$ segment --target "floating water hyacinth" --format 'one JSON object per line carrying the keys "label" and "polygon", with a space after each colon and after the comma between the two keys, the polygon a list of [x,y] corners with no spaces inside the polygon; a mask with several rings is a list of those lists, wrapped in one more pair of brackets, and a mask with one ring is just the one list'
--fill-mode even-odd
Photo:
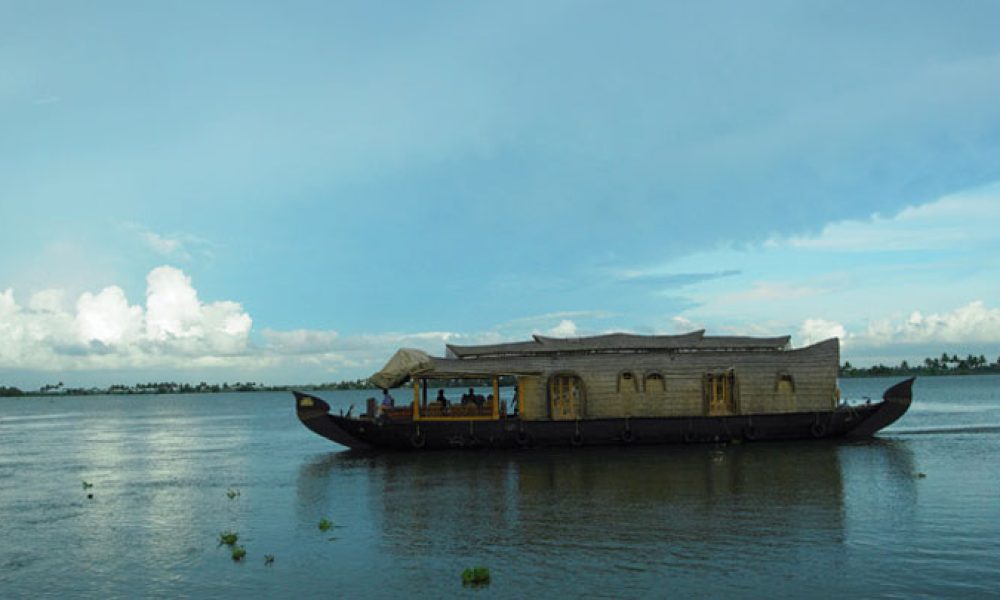
{"label": "floating water hyacinth", "polygon": [[227,495],[230,500],[235,499],[236,497],[240,496],[240,492],[239,490],[234,488],[230,488],[227,492]]}
{"label": "floating water hyacinth", "polygon": [[226,530],[220,534],[219,538],[220,542],[220,545],[234,546],[238,540],[238,533],[228,530]]}
{"label": "floating water hyacinth", "polygon": [[334,526],[333,522],[326,518],[322,518],[318,523],[318,527],[321,531],[326,532]]}
{"label": "floating water hyacinth", "polygon": [[242,546],[235,546],[232,551],[232,559],[235,561],[241,561],[246,555],[246,549]]}
{"label": "floating water hyacinth", "polygon": [[265,565],[272,565],[275,559],[274,555],[270,554],[266,555],[265,555],[264,559]]}
{"label": "floating water hyacinth", "polygon": [[479,566],[481,567],[473,567],[465,569],[462,574],[462,579],[463,585],[467,585],[476,586],[489,584],[490,580],[490,572],[488,568]]}

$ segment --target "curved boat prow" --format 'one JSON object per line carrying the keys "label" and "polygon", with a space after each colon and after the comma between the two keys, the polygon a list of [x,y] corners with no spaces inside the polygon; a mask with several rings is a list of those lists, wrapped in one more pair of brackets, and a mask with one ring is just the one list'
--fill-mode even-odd
{"label": "curved boat prow", "polygon": [[883,395],[883,401],[878,409],[872,415],[865,419],[856,427],[848,433],[847,437],[857,438],[862,437],[871,437],[877,432],[898,420],[910,407],[912,399],[912,387],[915,377],[903,381],[889,388]]}
{"label": "curved boat prow", "polygon": [[301,422],[308,428],[314,432],[333,441],[353,449],[367,449],[372,448],[369,444],[350,434],[337,424],[335,417],[329,414],[330,405],[319,397],[297,391],[293,391],[296,403],[296,413]]}

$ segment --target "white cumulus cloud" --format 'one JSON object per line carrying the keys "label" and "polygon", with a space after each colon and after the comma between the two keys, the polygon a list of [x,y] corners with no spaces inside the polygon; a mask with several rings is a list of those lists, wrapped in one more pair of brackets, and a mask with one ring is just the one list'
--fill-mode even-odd
{"label": "white cumulus cloud", "polygon": [[79,296],[72,311],[66,309],[63,301],[64,293],[58,290],[47,290],[33,294],[25,307],[18,304],[11,288],[0,294],[0,368],[47,370],[74,370],[136,368],[190,365],[192,360],[214,365],[220,357],[248,355],[252,320],[239,303],[228,301],[204,303],[200,300],[190,278],[174,267],[163,266],[152,270],[147,276],[146,306],[130,304],[122,288],[110,285],[96,293],[86,292]]}
{"label": "white cumulus cloud", "polygon": [[94,341],[107,345],[113,345],[132,342],[141,335],[143,312],[141,306],[130,306],[123,290],[116,286],[110,286],[95,295],[88,292],[83,293],[78,300],[75,322],[79,340],[85,344]]}
{"label": "white cumulus cloud", "polygon": [[853,349],[880,347],[933,346],[961,345],[968,346],[1000,343],[1000,308],[990,308],[981,301],[977,300],[950,311],[930,314],[914,311],[907,317],[890,317],[875,319],[853,331],[836,321],[821,319],[806,319],[799,329],[797,339],[800,345],[806,345],[837,336],[843,344],[849,344]]}
{"label": "white cumulus cloud", "polygon": [[808,345],[832,338],[840,338],[842,342],[845,341],[846,333],[844,326],[837,322],[821,319],[806,319],[800,328],[798,338],[801,345]]}
{"label": "white cumulus cloud", "polygon": [[939,343],[993,343],[1000,342],[1000,309],[987,307],[983,302],[977,300],[949,312],[929,314],[925,315],[918,311],[914,311],[904,320],[883,319],[872,322],[863,336],[864,340],[871,345]]}
{"label": "white cumulus cloud", "polygon": [[546,331],[546,335],[557,337],[572,337],[577,335],[577,325],[572,320],[566,319],[562,319],[557,325]]}

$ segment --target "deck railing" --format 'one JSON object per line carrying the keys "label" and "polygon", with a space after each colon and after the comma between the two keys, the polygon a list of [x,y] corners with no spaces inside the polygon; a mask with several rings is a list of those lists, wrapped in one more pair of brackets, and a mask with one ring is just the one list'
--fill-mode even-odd
{"label": "deck railing", "polygon": [[487,401],[481,407],[474,404],[442,406],[438,404],[431,404],[420,407],[420,418],[443,417],[490,417],[495,413],[491,402]]}

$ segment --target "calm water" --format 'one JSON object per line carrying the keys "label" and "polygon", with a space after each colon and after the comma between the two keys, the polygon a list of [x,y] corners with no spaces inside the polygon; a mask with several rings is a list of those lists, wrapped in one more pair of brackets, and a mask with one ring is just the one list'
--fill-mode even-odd
{"label": "calm water", "polygon": [[[401,597],[477,596],[514,598],[577,595],[589,597],[871,597],[926,598],[1000,596],[1000,376],[926,378],[917,381],[912,411],[876,440],[862,443],[755,444],[641,449],[356,455],[312,434],[297,422],[290,394],[272,393],[198,396],[0,399],[0,597]],[[843,380],[848,398],[878,397],[895,379]],[[248,553],[244,563],[234,563],[216,540],[224,529],[237,529]],[[493,582],[480,590],[461,587],[460,572],[473,564],[491,567]],[[336,409],[363,402],[366,392],[322,393]],[[316,526],[324,516],[339,525],[324,534]],[[265,566],[264,554],[274,554],[274,564]]]}

